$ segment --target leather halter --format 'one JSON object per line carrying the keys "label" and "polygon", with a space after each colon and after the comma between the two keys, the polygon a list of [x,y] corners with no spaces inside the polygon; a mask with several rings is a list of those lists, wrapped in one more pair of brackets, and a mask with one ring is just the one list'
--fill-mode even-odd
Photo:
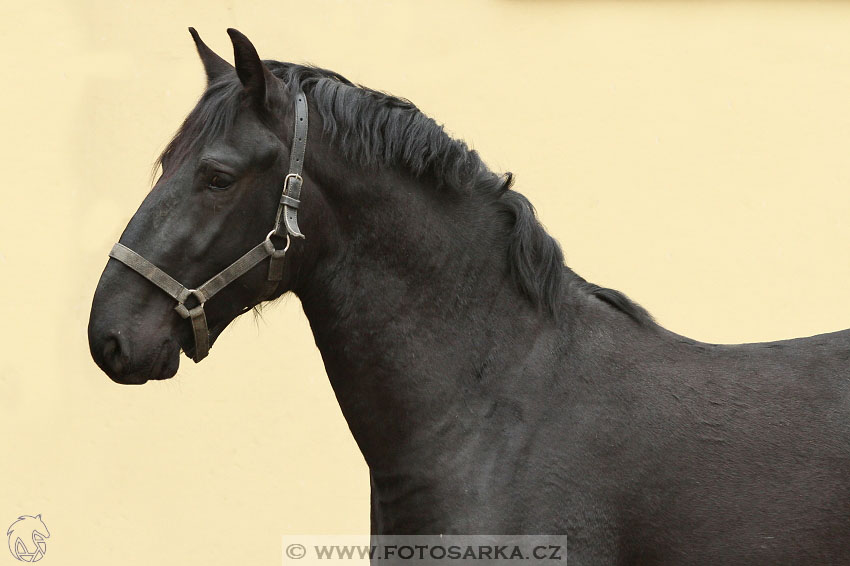
{"label": "leather halter", "polygon": [[[198,287],[193,289],[186,287],[139,254],[119,242],[114,245],[109,256],[123,263],[147,279],[177,301],[175,309],[180,316],[191,320],[194,335],[195,349],[193,360],[197,363],[208,355],[210,347],[210,336],[203,305],[218,292],[268,257],[269,261],[268,279],[273,290],[282,278],[284,259],[290,245],[290,236],[305,238],[298,227],[297,214],[300,203],[300,194],[303,182],[301,175],[306,149],[308,126],[308,108],[304,92],[298,91],[295,101],[295,123],[289,169],[285,179],[273,229],[268,234],[264,240],[230,265]],[[276,249],[271,236],[283,236],[285,228],[286,244],[283,249]],[[190,308],[183,303],[192,296],[198,301],[197,306]]]}

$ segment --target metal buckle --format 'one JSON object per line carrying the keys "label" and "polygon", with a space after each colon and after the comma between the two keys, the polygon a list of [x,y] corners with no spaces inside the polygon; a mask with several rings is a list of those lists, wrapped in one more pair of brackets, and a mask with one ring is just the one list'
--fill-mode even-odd
{"label": "metal buckle", "polygon": [[290,173],[285,177],[284,184],[284,192],[285,194],[288,190],[289,183],[290,179],[296,179],[303,184],[303,179],[300,174],[294,173]]}

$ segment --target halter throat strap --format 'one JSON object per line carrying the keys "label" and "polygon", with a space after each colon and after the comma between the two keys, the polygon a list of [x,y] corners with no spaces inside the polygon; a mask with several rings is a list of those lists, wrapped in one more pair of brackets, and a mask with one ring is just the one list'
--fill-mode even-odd
{"label": "halter throat strap", "polygon": [[[298,226],[297,214],[300,204],[300,196],[303,180],[301,175],[306,152],[308,125],[308,107],[304,93],[300,90],[295,96],[295,122],[290,161],[289,171],[285,179],[273,228],[263,241],[197,288],[188,288],[138,253],[119,242],[114,245],[108,256],[119,261],[144,277],[178,302],[175,309],[180,316],[191,321],[195,344],[195,351],[192,359],[197,363],[208,355],[210,347],[210,335],[204,309],[205,303],[217,293],[268,257],[269,261],[268,279],[272,292],[282,278],[284,259],[290,245],[290,236],[305,239]],[[272,240],[274,236],[286,237],[284,248],[278,250]],[[184,303],[192,297],[197,301],[197,305],[189,307]]]}

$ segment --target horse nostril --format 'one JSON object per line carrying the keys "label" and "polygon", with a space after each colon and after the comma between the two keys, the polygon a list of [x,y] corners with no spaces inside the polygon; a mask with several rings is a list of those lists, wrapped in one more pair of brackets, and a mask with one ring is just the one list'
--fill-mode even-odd
{"label": "horse nostril", "polygon": [[114,334],[109,336],[105,342],[103,349],[103,360],[110,373],[117,376],[123,375],[128,368],[129,354],[124,338],[118,334]]}

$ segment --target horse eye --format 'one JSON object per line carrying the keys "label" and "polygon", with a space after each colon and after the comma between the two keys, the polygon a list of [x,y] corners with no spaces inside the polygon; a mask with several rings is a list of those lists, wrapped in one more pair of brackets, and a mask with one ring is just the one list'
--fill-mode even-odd
{"label": "horse eye", "polygon": [[228,188],[233,182],[233,178],[228,175],[221,173],[216,173],[210,179],[207,186],[213,190],[223,190]]}

